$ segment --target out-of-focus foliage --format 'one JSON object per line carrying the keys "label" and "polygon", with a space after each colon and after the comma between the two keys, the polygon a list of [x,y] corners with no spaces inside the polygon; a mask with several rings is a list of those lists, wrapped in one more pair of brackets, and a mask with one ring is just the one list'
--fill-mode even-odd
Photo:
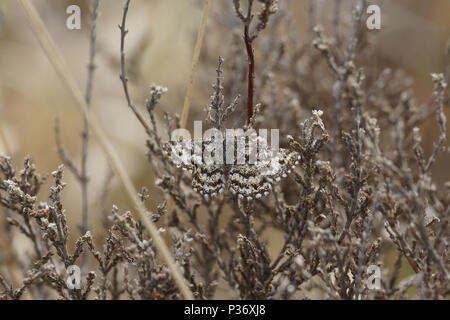
{"label": "out-of-focus foliage", "polygon": [[[191,175],[177,171],[163,152],[162,143],[168,140],[167,128],[177,127],[177,114],[181,114],[202,2],[192,0],[131,1],[126,47],[130,95],[154,130],[147,134],[127,107],[119,77],[121,1],[101,1],[97,23],[96,68],[91,105],[103,123],[141,193],[152,220],[159,225],[196,298],[289,298],[386,299],[412,297],[435,299],[449,297],[448,223],[450,212],[450,179],[448,143],[445,139],[449,101],[450,49],[446,49],[450,26],[450,3],[445,0],[374,1],[381,6],[382,30],[368,30],[365,26],[365,1],[278,1],[277,12],[263,9],[274,1],[254,1],[254,26],[259,32],[252,44],[255,51],[255,102],[261,106],[254,120],[254,128],[279,128],[281,146],[301,155],[300,165],[267,196],[253,201],[241,200],[228,193],[210,201],[191,189]],[[110,176],[108,165],[94,139],[88,146],[89,233],[80,232],[82,205],[78,180],[67,169],[63,179],[53,127],[55,117],[59,117],[62,142],[73,160],[82,152],[81,136],[83,121],[38,44],[17,1],[9,0],[0,3],[0,152],[9,156],[0,158],[0,227],[0,289],[3,298],[114,298],[171,299],[180,297],[167,269],[158,258],[152,244],[122,192],[120,184]],[[245,125],[248,63],[243,37],[244,23],[236,14],[237,2],[246,13],[247,0],[235,1],[213,1],[188,126],[190,130],[194,120],[204,120],[216,106],[210,94],[231,103],[240,93],[234,112],[227,113],[224,127],[235,128]],[[37,2],[37,7],[82,89],[86,84],[90,32],[89,1],[48,1]],[[81,263],[82,251],[88,252],[83,289],[75,290],[66,287],[66,267]],[[76,3],[82,8],[82,30],[66,29],[66,6]],[[381,289],[369,290],[365,284],[371,264],[382,269]],[[217,57],[224,57],[222,78],[216,79]],[[25,157],[24,170],[17,169]]]}

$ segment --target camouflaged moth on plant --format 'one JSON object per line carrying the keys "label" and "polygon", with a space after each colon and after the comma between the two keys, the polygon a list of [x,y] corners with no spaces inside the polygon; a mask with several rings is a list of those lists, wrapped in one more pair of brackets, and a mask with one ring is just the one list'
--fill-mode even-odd
{"label": "camouflaged moth on plant", "polygon": [[[165,155],[177,166],[192,173],[192,188],[207,200],[220,194],[226,190],[240,199],[244,198],[248,200],[258,199],[268,195],[274,183],[288,176],[299,162],[301,156],[296,152],[278,147],[278,130],[272,130],[271,135],[271,147],[267,143],[267,129],[259,129],[259,136],[251,125],[243,129],[224,129],[223,124],[227,117],[235,110],[237,98],[229,106],[225,106],[222,91],[222,69],[223,58],[219,57],[216,83],[212,85],[215,90],[207,110],[207,120],[213,126],[204,133],[202,138],[191,139],[188,131],[184,129],[176,129],[171,136],[172,140],[164,145]],[[195,121],[194,127],[199,123]]]}

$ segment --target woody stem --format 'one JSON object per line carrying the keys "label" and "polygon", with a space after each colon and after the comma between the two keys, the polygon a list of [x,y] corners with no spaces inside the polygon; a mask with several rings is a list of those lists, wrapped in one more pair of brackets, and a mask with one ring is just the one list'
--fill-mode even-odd
{"label": "woody stem", "polygon": [[247,110],[247,124],[250,124],[251,119],[253,116],[254,109],[253,107],[254,85],[254,74],[255,70],[254,55],[252,44],[252,40],[249,35],[249,23],[246,23],[244,31],[244,38],[248,59],[249,66],[248,71],[248,87]]}

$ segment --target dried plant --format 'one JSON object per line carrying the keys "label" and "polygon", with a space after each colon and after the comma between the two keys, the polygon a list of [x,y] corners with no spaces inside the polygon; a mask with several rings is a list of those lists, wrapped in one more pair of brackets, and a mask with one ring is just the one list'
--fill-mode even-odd
{"label": "dried plant", "polygon": [[[167,88],[153,84],[144,103],[147,115],[143,117],[133,102],[128,89],[125,59],[125,26],[129,1],[125,5],[121,30],[121,79],[127,104],[145,130],[148,160],[165,200],[155,211],[145,210],[146,218],[158,227],[157,235],[165,237],[176,265],[195,299],[229,298],[252,299],[294,299],[313,298],[336,299],[447,299],[450,293],[449,252],[450,181],[441,187],[432,177],[433,164],[445,148],[446,134],[445,108],[449,105],[450,68],[443,74],[430,74],[434,87],[429,104],[418,105],[409,84],[401,73],[388,69],[380,71],[368,63],[374,54],[365,48],[369,37],[364,20],[365,1],[356,1],[349,21],[337,11],[331,22],[335,27],[333,35],[313,20],[310,41],[300,44],[291,33],[286,37],[280,36],[280,30],[293,22],[288,12],[275,0],[234,0],[229,6],[243,27],[242,41],[236,41],[219,57],[215,75],[208,74],[213,90],[204,118],[209,126],[223,131],[240,122],[244,131],[254,128],[278,128],[286,167],[278,174],[286,177],[282,180],[260,177],[250,168],[237,165],[191,167],[191,172],[177,169],[170,156],[171,144],[166,142],[174,130],[184,126],[178,115],[164,114],[166,132],[159,125],[160,102],[167,93]],[[5,238],[21,233],[32,246],[32,253],[24,260],[13,250],[2,252],[1,268],[9,261],[23,270],[23,279],[16,279],[12,273],[0,275],[0,299],[19,299],[27,293],[29,298],[96,299],[179,299],[185,297],[158,245],[139,214],[113,205],[102,241],[94,239],[84,221],[81,236],[70,244],[70,233],[61,196],[65,186],[62,165],[52,173],[53,181],[48,202],[40,202],[39,191],[45,186],[46,178],[38,175],[31,159],[26,157],[23,170],[17,173],[10,157],[0,156],[0,202],[6,218]],[[424,151],[419,126],[433,114],[440,133],[430,156]],[[72,285],[70,267],[77,264],[84,253],[93,258],[82,275],[80,288]],[[87,182],[85,169],[77,170],[60,147],[62,160],[84,186]],[[276,253],[265,236],[271,232],[281,234],[285,239]],[[145,186],[137,196],[143,207],[150,196]],[[375,270],[380,270],[378,287],[371,286]],[[244,107],[240,105],[238,90],[247,95]],[[82,142],[87,145],[88,120]],[[395,256],[392,267],[387,263],[390,256]],[[90,102],[91,82],[85,101]],[[406,263],[407,275],[399,273]]]}

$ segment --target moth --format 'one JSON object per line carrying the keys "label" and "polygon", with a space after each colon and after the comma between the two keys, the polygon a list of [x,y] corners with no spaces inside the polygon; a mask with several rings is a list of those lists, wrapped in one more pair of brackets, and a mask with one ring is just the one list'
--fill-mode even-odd
{"label": "moth", "polygon": [[163,149],[171,162],[179,167],[192,173],[192,188],[207,200],[227,191],[241,199],[253,200],[269,195],[274,183],[288,176],[300,161],[300,155],[296,152],[281,148],[274,150],[267,146],[267,141],[258,136],[251,136],[244,139],[218,139],[214,137],[199,139],[182,139],[165,143]]}

